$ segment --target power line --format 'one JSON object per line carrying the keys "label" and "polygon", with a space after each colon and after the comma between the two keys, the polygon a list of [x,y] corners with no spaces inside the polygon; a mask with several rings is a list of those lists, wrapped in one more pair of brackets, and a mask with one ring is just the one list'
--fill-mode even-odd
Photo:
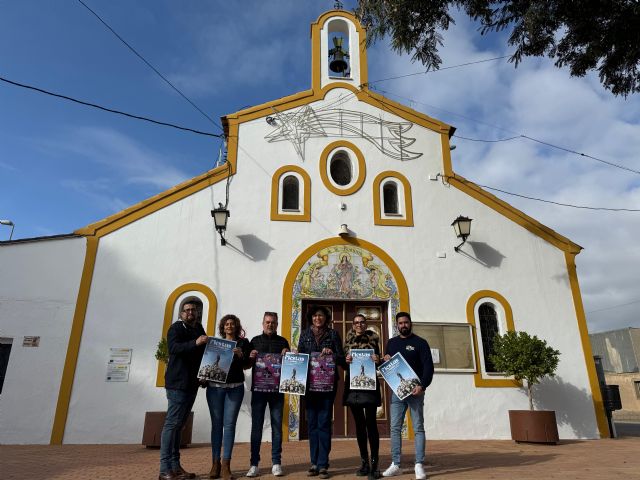
{"label": "power line", "polygon": [[93,103],[84,101],[71,97],[53,92],[29,85],[10,80],[1,76],[0,75],[0,80],[9,84],[41,93],[51,96],[94,108],[135,119],[144,121],[163,126],[165,126],[206,136],[220,138],[224,135],[206,132],[170,123],[152,119],[148,117],[132,114],[106,107]]}
{"label": "power line", "polygon": [[408,74],[391,77],[380,79],[373,81],[367,83],[367,85],[378,83],[385,81],[392,80],[431,73],[439,72],[445,70],[457,68],[483,63],[494,61],[510,57],[511,55],[502,56],[491,58],[460,64],[445,67],[434,70],[430,70],[428,69],[422,72],[416,72]]}
{"label": "power line", "polygon": [[443,111],[477,123],[482,124],[508,132],[518,134],[511,137],[493,140],[469,138],[454,134],[454,138],[458,138],[469,141],[487,143],[495,143],[509,141],[521,138],[553,148],[597,161],[610,166],[636,174],[640,174],[640,171],[596,157],[586,153],[581,152],[565,147],[560,146],[523,134],[481,121],[464,115],[449,111],[421,102],[415,100],[408,97],[405,97],[382,90],[373,88],[381,93],[393,95],[411,102],[423,105]]}
{"label": "power line", "polygon": [[628,171],[633,173],[640,174],[640,171],[618,164],[584,153],[571,149],[553,144],[522,134],[512,137],[500,139],[490,140],[469,138],[454,134],[455,138],[476,142],[491,143],[503,142],[521,138],[553,148],[597,161],[613,167]]}
{"label": "power line", "polygon": [[588,314],[604,311],[617,308],[634,304],[640,303],[640,298],[639,300],[635,300],[627,303],[619,304],[599,309],[586,312]]}
{"label": "power line", "polygon": [[[564,203],[533,197],[511,192],[485,185],[474,183],[474,185],[490,190],[497,191],[506,194],[526,199],[567,207],[582,209],[604,211],[627,212],[640,212],[640,209],[615,208],[586,206]],[[457,180],[461,181],[464,183],[469,183],[471,182],[466,182],[458,178]],[[443,178],[447,179],[450,177],[445,177]]]}
{"label": "power line", "polygon": [[108,29],[131,51],[150,68],[175,91],[220,130],[224,131],[222,127],[209,116],[184,94],[149,62],[127,42],[92,9],[81,0],[77,1],[84,6],[91,13]]}

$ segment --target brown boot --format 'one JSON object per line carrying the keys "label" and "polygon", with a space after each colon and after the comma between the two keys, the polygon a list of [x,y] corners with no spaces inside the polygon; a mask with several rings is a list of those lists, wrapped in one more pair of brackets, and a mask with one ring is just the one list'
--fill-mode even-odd
{"label": "brown boot", "polygon": [[220,478],[221,468],[221,463],[219,459],[215,459],[217,460],[213,460],[213,464],[211,470],[209,474],[209,478],[213,479],[217,479]]}
{"label": "brown boot", "polygon": [[221,466],[221,476],[222,480],[233,480],[234,478],[232,475],[230,468],[230,460],[224,460],[223,458]]}

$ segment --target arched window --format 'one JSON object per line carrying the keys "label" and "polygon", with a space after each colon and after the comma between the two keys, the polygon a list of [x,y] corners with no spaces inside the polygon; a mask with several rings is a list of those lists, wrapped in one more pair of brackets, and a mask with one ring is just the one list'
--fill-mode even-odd
{"label": "arched window", "polygon": [[293,165],[286,165],[281,167],[273,174],[272,181],[270,219],[277,221],[301,221],[306,222],[310,221],[310,207],[311,187],[310,178],[307,172],[300,167]]}
{"label": "arched window", "polygon": [[330,175],[333,182],[340,186],[345,186],[350,184],[353,178],[351,161],[347,152],[339,150],[331,157],[330,164]]}
{"label": "arched window", "polygon": [[293,175],[288,175],[283,179],[282,194],[282,204],[281,206],[283,211],[299,211],[299,181],[297,177]]}
{"label": "arched window", "polygon": [[493,346],[494,338],[499,333],[498,317],[495,309],[493,305],[489,303],[484,303],[479,306],[478,313],[484,362],[486,372],[498,372],[490,359],[490,355],[494,352]]}
{"label": "arched window", "polygon": [[395,215],[399,214],[398,189],[397,184],[392,181],[386,181],[383,186],[383,210],[385,215]]}
{"label": "arched window", "polygon": [[475,356],[477,368],[474,378],[475,387],[504,388],[520,387],[521,383],[512,378],[506,376],[497,370],[489,357],[494,351],[495,335],[502,335],[509,331],[515,331],[513,312],[509,303],[500,293],[490,290],[480,290],[471,295],[467,302],[466,310],[468,323],[472,325],[474,336]]}
{"label": "arched window", "polygon": [[411,187],[409,182],[401,173],[394,171],[385,171],[376,176],[373,183],[374,225],[413,227],[413,222]]}

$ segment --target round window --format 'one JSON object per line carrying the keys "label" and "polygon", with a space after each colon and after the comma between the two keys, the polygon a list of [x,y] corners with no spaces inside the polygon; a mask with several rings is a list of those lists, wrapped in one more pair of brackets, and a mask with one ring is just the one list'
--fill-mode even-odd
{"label": "round window", "polygon": [[345,186],[350,184],[353,178],[351,161],[348,154],[344,151],[338,151],[331,158],[329,167],[331,178],[336,185]]}

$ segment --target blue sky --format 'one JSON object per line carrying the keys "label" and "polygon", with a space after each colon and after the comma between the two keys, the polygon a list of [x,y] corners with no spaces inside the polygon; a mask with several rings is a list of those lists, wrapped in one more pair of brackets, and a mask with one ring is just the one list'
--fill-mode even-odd
{"label": "blue sky", "polygon": [[[0,216],[16,223],[14,239],[66,233],[105,217],[211,168],[217,159],[220,140],[127,119],[0,83]],[[85,0],[99,15],[213,119],[246,107],[304,90],[310,87],[309,25],[334,1],[165,1]],[[601,88],[596,74],[575,80],[547,59],[529,59],[516,69],[504,60],[373,84],[391,98],[457,127],[460,137],[495,139],[524,134],[638,170],[640,166],[640,97],[617,98]],[[0,76],[120,110],[215,133],[220,131],[159,78],[77,1],[0,0]],[[478,183],[517,193],[571,204],[640,209],[640,176],[525,140],[484,144],[454,138],[453,160],[456,171]],[[576,259],[590,327],[593,331],[640,325],[639,251],[640,213],[597,212],[559,207],[500,194],[505,200],[586,248]],[[458,14],[457,25],[446,32],[442,51],[443,67],[510,54],[503,35],[480,37],[476,26]],[[369,80],[423,71],[423,67],[391,51],[385,40],[369,50]],[[9,228],[1,227],[0,239],[8,238]]]}

